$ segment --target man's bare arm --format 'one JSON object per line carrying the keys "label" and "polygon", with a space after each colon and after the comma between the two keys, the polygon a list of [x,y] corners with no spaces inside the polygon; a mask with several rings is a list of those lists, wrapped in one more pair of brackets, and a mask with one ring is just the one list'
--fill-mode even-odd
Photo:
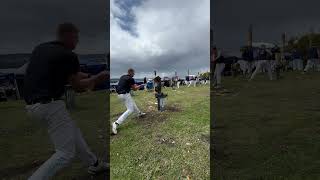
{"label": "man's bare arm", "polygon": [[135,91],[139,89],[140,89],[140,87],[142,86],[138,85],[135,84],[130,87]]}
{"label": "man's bare arm", "polygon": [[[78,73],[71,76],[70,78],[70,82],[73,88],[77,91],[84,91],[88,89],[93,89],[95,86],[96,85],[100,84],[108,79],[108,73],[107,71],[103,71],[99,73],[99,74],[91,76],[90,78],[84,78],[85,74],[84,76],[85,73],[79,72]],[[87,75],[86,77],[88,77]]]}
{"label": "man's bare arm", "polygon": [[82,72],[78,72],[78,73],[81,78],[81,79],[85,79],[89,77],[89,74],[87,73]]}

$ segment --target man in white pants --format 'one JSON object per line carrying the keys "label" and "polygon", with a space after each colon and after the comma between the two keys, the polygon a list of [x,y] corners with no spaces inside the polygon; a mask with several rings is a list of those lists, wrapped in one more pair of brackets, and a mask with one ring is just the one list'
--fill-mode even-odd
{"label": "man in white pants", "polygon": [[263,71],[264,70],[266,70],[271,81],[272,80],[273,80],[272,74],[271,61],[272,60],[267,60],[271,58],[271,56],[266,50],[264,46],[263,46],[261,50],[260,49],[258,59],[255,63],[256,70],[253,72],[249,81],[253,80],[257,73],[259,73]]}
{"label": "man in white pants", "polygon": [[293,66],[293,70],[295,70],[302,71],[303,69],[303,60],[302,60],[303,58],[301,53],[298,49],[294,48],[292,52]]}
{"label": "man in white pants", "polygon": [[189,78],[189,82],[188,87],[191,87],[189,86],[194,85],[195,88],[195,81],[196,83],[195,78],[194,76],[188,76]]}
{"label": "man in white pants", "polygon": [[312,69],[317,69],[317,67],[319,56],[317,49],[313,47],[312,47],[308,49],[308,56],[307,65],[305,67],[304,72],[307,72],[311,70]]}
{"label": "man in white pants", "polygon": [[88,166],[88,172],[94,174],[107,170],[108,164],[104,162],[100,162],[96,156],[91,152],[74,120],[71,117],[63,100],[61,100],[65,90],[65,85],[71,84],[73,89],[81,91],[92,88],[96,85],[106,81],[108,77],[108,73],[104,71],[94,76],[91,76],[85,73],[80,72],[80,67],[77,55],[71,51],[76,47],[78,40],[78,30],[72,23],[65,23],[58,26],[57,37],[59,40],[38,45],[33,51],[25,74],[24,91],[24,98],[27,104],[26,109],[28,115],[42,124],[48,130],[49,136],[55,148],[55,153],[33,173],[29,180],[45,180],[50,179],[59,171],[70,164],[76,155]]}
{"label": "man in white pants", "polygon": [[112,125],[112,132],[115,136],[117,134],[117,130],[118,126],[122,124],[128,117],[130,115],[135,112],[140,117],[145,115],[145,113],[141,112],[134,101],[131,95],[130,94],[131,89],[135,91],[141,88],[140,87],[140,86],[136,84],[134,79],[133,78],[135,74],[135,72],[133,69],[129,69],[127,75],[123,75],[120,79],[117,88],[118,97],[125,105],[127,109]]}

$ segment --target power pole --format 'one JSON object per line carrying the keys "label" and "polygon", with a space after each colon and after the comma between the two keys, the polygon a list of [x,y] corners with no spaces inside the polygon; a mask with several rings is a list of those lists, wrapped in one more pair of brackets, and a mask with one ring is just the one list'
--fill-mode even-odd
{"label": "power pole", "polygon": [[284,54],[286,41],[286,34],[285,31],[282,35],[282,43],[281,54],[282,60],[284,58]]}
{"label": "power pole", "polygon": [[252,47],[253,35],[253,28],[252,24],[249,25],[248,34],[248,46],[251,47]]}
{"label": "power pole", "polygon": [[313,44],[312,37],[313,39],[313,35],[314,31],[312,26],[310,29],[309,38],[309,48],[311,48]]}

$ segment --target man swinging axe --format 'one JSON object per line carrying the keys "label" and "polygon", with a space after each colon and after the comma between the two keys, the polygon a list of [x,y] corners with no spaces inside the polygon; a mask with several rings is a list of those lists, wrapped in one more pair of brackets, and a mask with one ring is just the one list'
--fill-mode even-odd
{"label": "man swinging axe", "polygon": [[84,139],[80,130],[71,116],[66,107],[65,102],[61,99],[65,90],[65,85],[70,84],[75,91],[82,91],[87,89],[91,89],[97,85],[106,82],[108,78],[108,71],[103,71],[96,75],[91,76],[80,71],[80,67],[78,57],[73,51],[76,47],[78,43],[78,30],[76,26],[70,23],[64,23],[59,25],[57,32],[57,40],[38,45],[33,51],[25,74],[24,91],[24,97],[26,104],[26,108],[28,115],[44,126],[48,131],[49,136],[54,146],[55,152],[52,156],[33,173],[29,180],[44,180],[51,179],[57,173],[64,168],[70,165],[73,159],[77,156],[88,166],[88,172],[94,174],[108,170],[108,164],[99,160],[91,151]]}
{"label": "man swinging axe", "polygon": [[118,97],[125,105],[127,109],[112,125],[112,132],[115,136],[117,134],[117,130],[118,126],[122,124],[128,117],[130,115],[133,113],[137,113],[139,118],[145,115],[145,113],[141,112],[137,106],[130,93],[131,89],[135,91],[140,89],[141,85],[137,85],[133,77],[134,77],[135,73],[134,69],[129,68],[131,69],[128,70],[128,74],[122,76],[119,81],[116,91],[118,93]]}

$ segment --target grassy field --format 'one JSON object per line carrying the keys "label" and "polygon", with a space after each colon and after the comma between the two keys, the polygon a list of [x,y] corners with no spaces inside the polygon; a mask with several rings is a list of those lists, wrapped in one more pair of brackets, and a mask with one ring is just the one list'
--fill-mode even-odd
{"label": "grassy field", "polygon": [[[156,100],[152,92],[139,91],[135,93],[134,99],[141,110],[147,113],[146,117],[142,118],[138,118],[133,115],[119,128],[118,135],[111,137],[110,151],[111,161],[111,179],[205,179],[209,179],[209,135],[210,126],[209,95],[209,86],[190,88],[183,87],[176,91],[169,89],[164,89],[164,92],[168,94],[166,109],[164,112],[158,112],[155,104]],[[115,121],[125,110],[124,106],[118,99],[114,93],[111,97],[111,122]]]}
{"label": "grassy field", "polygon": [[241,77],[235,78],[227,77],[223,79],[224,87],[232,93],[224,94],[219,94],[215,91],[216,96],[212,97],[214,102],[213,108],[216,121],[216,126],[213,130],[212,136],[214,144],[214,179],[229,179],[233,180],[238,179],[245,180],[252,179],[286,179],[290,180],[301,179],[320,179],[320,86],[320,73],[313,73],[302,75],[299,73],[290,72],[285,74],[282,79],[275,81],[268,81],[266,76],[258,76],[254,81],[249,83]]}
{"label": "grassy field", "polygon": [[[27,179],[32,173],[36,169],[46,160],[53,154],[53,148],[51,144],[46,130],[42,128],[31,119],[26,117],[26,114],[24,108],[25,105],[23,101],[0,102],[0,117],[1,121],[0,130],[0,175],[1,179]],[[105,158],[106,156],[107,143],[106,142],[109,135],[108,128],[103,128],[108,126],[106,114],[107,112],[107,97],[106,92],[95,92],[78,96],[76,100],[76,109],[71,113],[80,128],[84,136],[92,151],[100,157]],[[87,170],[79,160],[75,160],[71,167],[65,169],[57,175],[54,179],[78,180],[97,179],[104,179],[105,174],[93,177],[88,175]]]}

